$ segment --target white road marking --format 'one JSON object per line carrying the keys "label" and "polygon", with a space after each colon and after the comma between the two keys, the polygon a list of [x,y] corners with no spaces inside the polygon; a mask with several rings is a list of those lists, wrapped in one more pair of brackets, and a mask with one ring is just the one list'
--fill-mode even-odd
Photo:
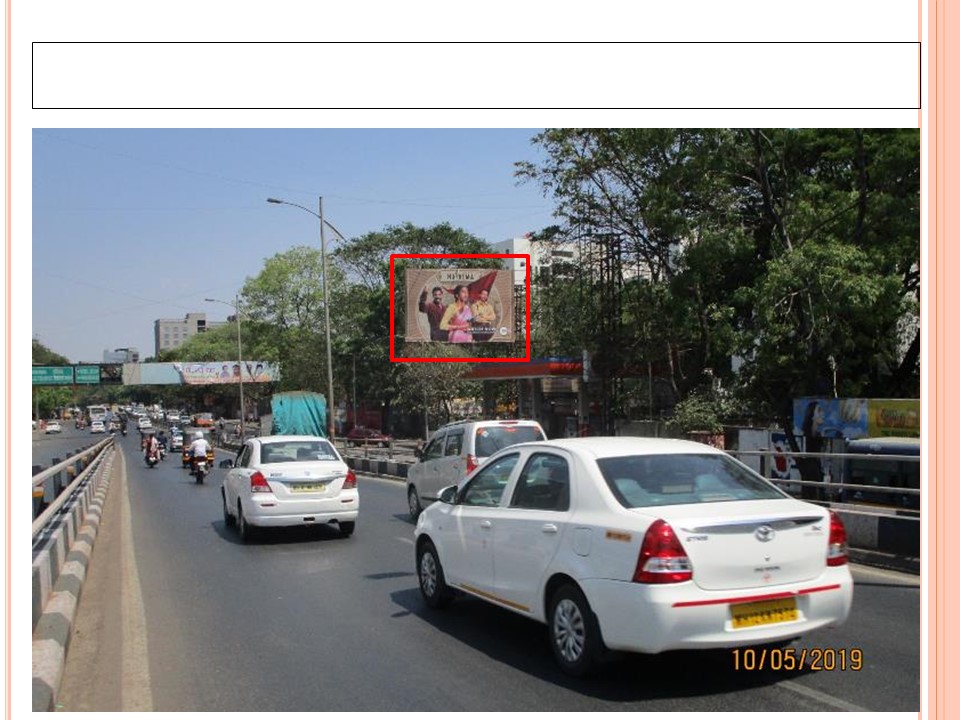
{"label": "white road marking", "polygon": [[122,634],[124,641],[121,655],[122,663],[120,693],[122,711],[153,711],[153,704],[148,659],[147,637],[144,605],[134,550],[130,503],[126,485],[126,475],[125,462],[121,459],[122,466],[120,475],[122,484],[121,527],[123,549],[121,559],[122,574],[121,611]]}
{"label": "white road marking", "polygon": [[404,543],[412,545],[414,544],[414,540],[410,538],[404,537],[398,537],[397,540]]}
{"label": "white road marking", "polygon": [[777,684],[777,687],[782,687],[836,709],[851,712],[873,712],[865,708],[833,696],[823,692],[806,687],[796,682],[787,680]]}

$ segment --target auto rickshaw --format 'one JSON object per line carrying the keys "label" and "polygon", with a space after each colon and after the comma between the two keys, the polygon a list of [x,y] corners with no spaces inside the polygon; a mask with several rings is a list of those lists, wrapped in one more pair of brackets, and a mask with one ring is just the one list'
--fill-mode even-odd
{"label": "auto rickshaw", "polygon": [[[184,468],[190,468],[191,475],[193,472],[193,461],[191,448],[194,438],[192,433],[184,437],[181,455],[182,459],[182,464]],[[210,442],[210,438],[205,435],[204,436],[208,441],[209,445],[207,453],[207,464],[208,468],[213,467],[214,457],[214,452],[212,442]]]}

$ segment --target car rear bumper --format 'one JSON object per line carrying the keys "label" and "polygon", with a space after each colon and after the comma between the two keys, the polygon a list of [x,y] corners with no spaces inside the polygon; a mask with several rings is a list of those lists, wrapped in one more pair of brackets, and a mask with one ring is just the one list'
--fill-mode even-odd
{"label": "car rear bumper", "polygon": [[359,499],[355,496],[320,500],[287,501],[279,502],[274,498],[268,499],[255,499],[252,507],[243,509],[247,520],[250,524],[262,527],[278,527],[308,524],[324,524],[332,521],[345,522],[355,521],[359,513]]}
{"label": "car rear bumper", "polygon": [[[816,581],[735,591],[702,591],[693,582],[660,586],[608,580],[593,580],[580,583],[598,619],[605,644],[611,649],[650,653],[681,649],[729,648],[781,641],[802,635],[823,627],[840,625],[847,619],[852,602],[853,584],[848,567],[828,568]],[[731,605],[785,597],[795,598],[798,619],[744,628],[733,628]]]}

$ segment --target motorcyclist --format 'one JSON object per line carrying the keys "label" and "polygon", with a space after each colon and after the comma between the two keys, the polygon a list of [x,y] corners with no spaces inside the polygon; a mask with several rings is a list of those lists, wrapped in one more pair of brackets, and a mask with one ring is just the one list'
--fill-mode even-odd
{"label": "motorcyclist", "polygon": [[198,431],[194,434],[194,439],[191,443],[190,448],[190,454],[195,463],[198,459],[206,459],[207,455],[211,448],[210,444],[205,438],[202,432]]}
{"label": "motorcyclist", "polygon": [[159,444],[157,438],[152,434],[145,437],[143,444],[144,448],[144,454],[145,460],[149,461],[150,457],[159,452]]}

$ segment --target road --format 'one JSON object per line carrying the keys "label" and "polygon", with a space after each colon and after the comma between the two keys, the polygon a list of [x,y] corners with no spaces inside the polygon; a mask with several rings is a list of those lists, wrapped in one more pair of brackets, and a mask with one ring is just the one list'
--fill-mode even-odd
{"label": "road", "polygon": [[46,434],[38,430],[33,431],[32,454],[32,464],[41,466],[45,469],[51,467],[51,460],[56,458],[62,461],[74,454],[76,449],[83,449],[107,437],[101,434],[90,434],[88,430],[78,430],[74,428],[72,421],[66,421],[62,423],[63,433]]}
{"label": "road", "polygon": [[402,483],[361,476],[361,512],[355,535],[345,540],[326,528],[269,533],[247,546],[222,522],[219,492],[221,469],[199,487],[172,456],[152,471],[143,465],[134,436],[121,439],[127,474],[113,484],[83,594],[59,702],[62,710],[259,711],[757,711],[772,712],[828,710],[917,711],[920,691],[920,594],[918,577],[855,566],[856,591],[852,617],[843,627],[810,635],[797,647],[825,649],[863,653],[863,669],[782,672],[736,669],[730,653],[677,652],[655,657],[629,657],[611,664],[598,678],[577,681],[561,674],[554,663],[543,626],[473,599],[460,599],[444,611],[431,611],[422,604],[414,572],[412,526],[407,517]]}

